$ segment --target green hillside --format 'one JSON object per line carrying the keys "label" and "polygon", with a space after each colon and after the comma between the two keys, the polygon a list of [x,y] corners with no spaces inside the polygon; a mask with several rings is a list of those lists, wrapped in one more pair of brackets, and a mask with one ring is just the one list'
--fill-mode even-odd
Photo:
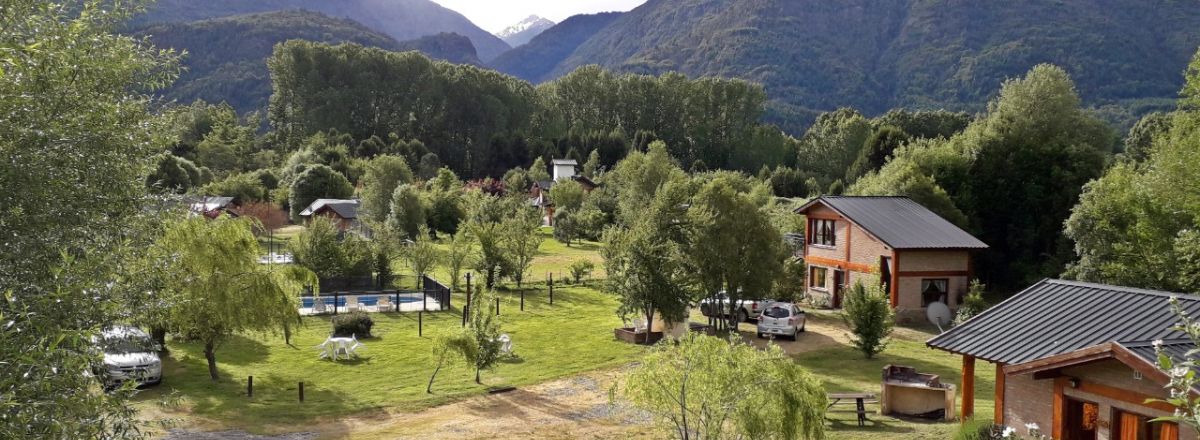
{"label": "green hillside", "polygon": [[454,33],[468,37],[478,51],[480,59],[489,60],[510,49],[507,43],[477,26],[461,14],[427,0],[204,0],[159,0],[147,13],[137,19],[140,25],[169,22],[185,22],[252,13],[302,9],[319,12],[333,17],[348,18],[389,36],[398,41],[412,40],[441,33]]}
{"label": "green hillside", "polygon": [[531,81],[539,82],[546,80],[555,67],[574,52],[580,45],[623,14],[614,12],[573,16],[543,32],[527,43],[505,53],[489,63],[491,67],[499,71]]}
{"label": "green hillside", "polygon": [[455,34],[440,34],[402,43],[351,20],[335,18],[314,12],[296,10],[243,15],[183,23],[161,24],[135,31],[140,35],[148,36],[157,47],[188,51],[184,63],[186,70],[172,86],[162,93],[165,98],[185,103],[200,99],[210,102],[227,102],[240,112],[265,111],[272,90],[266,62],[276,44],[293,39],[333,43],[349,42],[392,50],[420,50],[431,57],[461,63],[479,64],[474,49],[466,38]]}
{"label": "green hillside", "polygon": [[1170,105],[1182,83],[1183,67],[1200,42],[1200,11],[1193,2],[1173,0],[1017,0],[1001,2],[954,0],[850,0],[835,2],[816,0],[651,0],[598,31],[559,62],[551,55],[544,59],[558,63],[548,75],[534,78],[513,69],[507,70],[538,81],[558,77],[582,65],[597,64],[620,71],[654,73],[676,70],[691,76],[731,76],[763,83],[773,101],[770,117],[794,133],[817,112],[850,105],[872,115],[900,106],[978,111],[1005,78],[1016,76],[1039,63],[1048,62],[1064,67],[1076,81],[1086,103],[1092,106],[1115,105],[1120,109],[1109,108],[1110,119],[1125,118],[1158,105]]}

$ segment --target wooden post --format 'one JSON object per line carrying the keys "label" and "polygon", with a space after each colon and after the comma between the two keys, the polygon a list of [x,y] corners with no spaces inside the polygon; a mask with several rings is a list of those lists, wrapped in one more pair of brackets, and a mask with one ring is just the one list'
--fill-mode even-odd
{"label": "wooden post", "polygon": [[995,395],[994,400],[995,404],[994,415],[994,423],[997,425],[1004,425],[1005,386],[1005,382],[1006,378],[1004,372],[1004,365],[1001,363],[996,363],[995,384]]}
{"label": "wooden post", "polygon": [[524,312],[525,306],[525,292],[522,288],[520,295],[520,310]]}
{"label": "wooden post", "polygon": [[427,296],[428,298],[427,292],[423,290],[422,293],[422,311],[427,311]]}
{"label": "wooden post", "polygon": [[395,298],[393,302],[395,312],[399,312],[400,310],[399,291],[397,290],[394,295],[395,295]]}
{"label": "wooden post", "polygon": [[975,382],[974,384],[975,357],[963,355],[962,371],[961,390],[962,395],[961,414],[960,420],[965,423],[967,420],[972,418],[974,414],[974,394]]}
{"label": "wooden post", "polygon": [[496,297],[495,300],[495,308],[496,316],[499,316],[500,314],[500,304],[499,297]]}
{"label": "wooden post", "polygon": [[468,272],[466,275],[466,299],[464,309],[469,306],[471,302],[472,290],[472,273]]}
{"label": "wooden post", "polygon": [[334,294],[333,311],[335,316],[338,312],[339,294],[341,292],[335,291]]}
{"label": "wooden post", "polygon": [[549,301],[550,305],[553,305],[554,293],[554,288],[553,273],[549,274]]}
{"label": "wooden post", "polygon": [[304,382],[302,381],[298,383],[299,402],[304,402]]}
{"label": "wooden post", "polygon": [[418,333],[419,337],[423,336],[423,311],[419,311],[421,312],[418,312],[418,328],[419,332]]}
{"label": "wooden post", "polygon": [[465,326],[467,319],[468,312],[470,305],[468,304],[469,305],[464,305],[462,313],[462,327],[466,327]]}
{"label": "wooden post", "polygon": [[248,397],[253,397],[253,376],[248,376],[247,389],[247,393]]}

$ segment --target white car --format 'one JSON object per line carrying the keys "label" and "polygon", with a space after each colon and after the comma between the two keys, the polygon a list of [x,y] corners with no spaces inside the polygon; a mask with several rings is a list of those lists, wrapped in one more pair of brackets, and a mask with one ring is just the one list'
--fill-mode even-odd
{"label": "white car", "polygon": [[806,319],[805,312],[793,303],[779,302],[774,302],[765,306],[757,326],[757,336],[762,339],[766,335],[772,335],[785,336],[795,340],[798,334],[805,331]]}
{"label": "white car", "polygon": [[710,317],[716,316],[717,312],[723,310],[722,315],[727,316],[731,314],[736,314],[737,322],[746,322],[752,319],[758,319],[764,305],[770,301],[755,299],[746,299],[738,300],[730,312],[729,300],[725,292],[721,292],[716,295],[716,301],[712,297],[701,299],[700,306],[701,313],[705,316]]}
{"label": "white car", "polygon": [[103,355],[103,363],[102,370],[96,373],[106,388],[115,388],[127,381],[135,381],[139,386],[157,384],[162,381],[162,363],[158,353],[160,348],[146,332],[137,327],[119,325],[108,328],[92,339],[95,346]]}

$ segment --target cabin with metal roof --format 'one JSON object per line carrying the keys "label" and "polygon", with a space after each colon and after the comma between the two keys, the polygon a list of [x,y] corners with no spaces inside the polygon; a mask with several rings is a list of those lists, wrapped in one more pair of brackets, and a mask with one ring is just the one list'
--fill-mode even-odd
{"label": "cabin with metal roof", "polygon": [[299,213],[300,217],[307,219],[311,219],[315,216],[325,216],[336,224],[340,231],[346,231],[360,228],[360,223],[357,216],[359,205],[359,200],[355,199],[318,199],[312,203]]}
{"label": "cabin with metal roof", "polygon": [[819,302],[826,301],[833,307],[839,307],[845,290],[857,283],[882,285],[889,294],[898,318],[903,321],[924,320],[924,309],[931,303],[942,302],[954,310],[966,293],[973,271],[971,260],[972,252],[988,248],[985,244],[967,232],[911,199],[899,196],[820,196],[794,210],[807,218],[802,255],[808,267],[806,293]]}
{"label": "cabin with metal roof", "polygon": [[1162,440],[1196,439],[1196,432],[1168,422],[1153,422],[1153,418],[1171,415],[1176,408],[1154,400],[1170,397],[1166,385],[1171,378],[1156,366],[1159,352],[1178,360],[1196,346],[1185,334],[1173,328],[1180,322],[1169,301],[1174,296],[1182,310],[1195,317],[1200,311],[1200,297],[1093,283],[1045,279],[965,322],[927,341],[927,346],[963,356],[961,388],[963,418],[973,417],[976,360],[993,363],[996,371],[994,421],[1024,433],[1025,424],[1037,424],[1043,433],[1057,439],[1139,439]]}

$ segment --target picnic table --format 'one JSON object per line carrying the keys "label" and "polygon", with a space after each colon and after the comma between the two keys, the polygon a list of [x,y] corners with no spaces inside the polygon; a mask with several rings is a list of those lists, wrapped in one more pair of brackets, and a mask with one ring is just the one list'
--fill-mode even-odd
{"label": "picnic table", "polygon": [[335,362],[338,358],[339,354],[344,355],[347,360],[357,356],[356,350],[363,346],[355,337],[329,337],[326,341],[316,347],[320,350],[320,358],[332,358]]}
{"label": "picnic table", "polygon": [[[827,412],[848,412],[852,411],[857,413],[857,421],[859,427],[864,426],[867,420],[867,416],[865,406],[866,403],[877,403],[876,395],[872,393],[830,393],[827,397],[830,402],[827,408]],[[855,403],[855,410],[828,411],[836,405],[849,405],[851,400]]]}

